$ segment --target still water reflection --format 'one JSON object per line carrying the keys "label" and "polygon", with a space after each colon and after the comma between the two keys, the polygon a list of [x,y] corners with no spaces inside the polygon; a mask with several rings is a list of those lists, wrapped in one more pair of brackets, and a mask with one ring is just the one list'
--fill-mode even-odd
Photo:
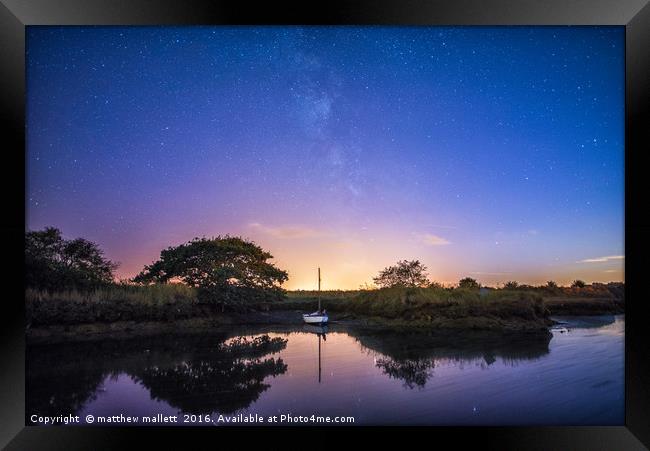
{"label": "still water reflection", "polygon": [[512,425],[517,424],[624,424],[624,315],[593,318],[557,318],[563,322],[547,334],[507,335],[483,332],[441,333],[411,333],[379,332],[332,325],[327,330],[310,326],[290,328],[259,327],[204,334],[31,346],[27,350],[27,414],[50,415],[88,415],[147,415],[218,414],[303,415],[353,416],[356,424]]}

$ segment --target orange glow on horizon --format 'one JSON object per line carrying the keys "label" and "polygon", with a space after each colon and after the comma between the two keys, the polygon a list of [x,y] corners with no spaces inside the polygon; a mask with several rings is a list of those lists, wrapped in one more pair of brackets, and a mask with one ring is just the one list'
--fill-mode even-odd
{"label": "orange glow on horizon", "polygon": [[[429,280],[453,287],[461,278],[472,277],[483,285],[497,287],[508,281],[537,286],[552,280],[562,286],[569,286],[573,280],[580,279],[588,283],[597,282],[624,281],[624,260],[587,263],[572,261],[554,266],[523,267],[516,271],[503,271],[503,265],[491,267],[463,256],[453,243],[444,245],[427,245],[417,233],[404,240],[395,230],[377,230],[372,233],[347,234],[332,232],[326,233],[311,229],[292,227],[273,229],[257,225],[245,229],[241,235],[270,251],[274,257],[270,262],[289,273],[289,279],[282,287],[288,290],[317,290],[317,268],[321,267],[321,290],[356,290],[364,286],[373,286],[373,279],[380,270],[401,260],[419,259],[428,269]],[[117,278],[131,278],[158,257],[160,251],[151,243],[147,252],[141,251],[126,261],[116,272]]]}

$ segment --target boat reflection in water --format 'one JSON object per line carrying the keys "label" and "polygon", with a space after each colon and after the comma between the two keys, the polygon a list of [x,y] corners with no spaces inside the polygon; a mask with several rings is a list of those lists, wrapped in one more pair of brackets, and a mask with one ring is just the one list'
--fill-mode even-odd
{"label": "boat reflection in water", "polygon": [[316,325],[312,325],[308,324],[303,326],[303,330],[307,331],[307,332],[315,334],[318,336],[318,379],[319,385],[321,382],[321,368],[322,370],[321,361],[321,337],[324,342],[326,339],[326,334],[328,330],[327,324],[322,326]]}

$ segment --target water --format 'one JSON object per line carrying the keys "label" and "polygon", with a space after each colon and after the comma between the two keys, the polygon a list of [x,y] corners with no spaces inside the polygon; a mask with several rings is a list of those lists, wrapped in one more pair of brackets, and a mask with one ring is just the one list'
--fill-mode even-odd
{"label": "water", "polygon": [[506,335],[482,332],[442,333],[380,333],[333,324],[326,331],[314,326],[287,328],[258,327],[205,334],[34,346],[28,347],[27,424],[31,415],[80,415],[82,425],[86,416],[177,416],[178,425],[202,425],[207,413],[210,426],[237,415],[257,415],[265,420],[273,416],[337,416],[354,417],[354,424],[504,425],[624,425],[624,316],[602,316],[586,318],[556,318],[563,322],[546,334]]}

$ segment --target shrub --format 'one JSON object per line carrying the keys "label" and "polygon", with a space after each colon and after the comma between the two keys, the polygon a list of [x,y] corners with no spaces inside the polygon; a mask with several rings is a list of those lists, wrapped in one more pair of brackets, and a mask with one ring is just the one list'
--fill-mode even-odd
{"label": "shrub", "polygon": [[465,277],[459,281],[458,286],[460,288],[472,289],[476,289],[480,288],[480,284],[474,279],[469,277]]}
{"label": "shrub", "polygon": [[503,288],[507,290],[515,290],[519,288],[520,286],[518,282],[514,281],[508,281],[504,284]]}
{"label": "shrub", "polygon": [[572,284],[571,283],[571,288],[584,288],[586,285],[584,281],[580,280],[574,280]]}

